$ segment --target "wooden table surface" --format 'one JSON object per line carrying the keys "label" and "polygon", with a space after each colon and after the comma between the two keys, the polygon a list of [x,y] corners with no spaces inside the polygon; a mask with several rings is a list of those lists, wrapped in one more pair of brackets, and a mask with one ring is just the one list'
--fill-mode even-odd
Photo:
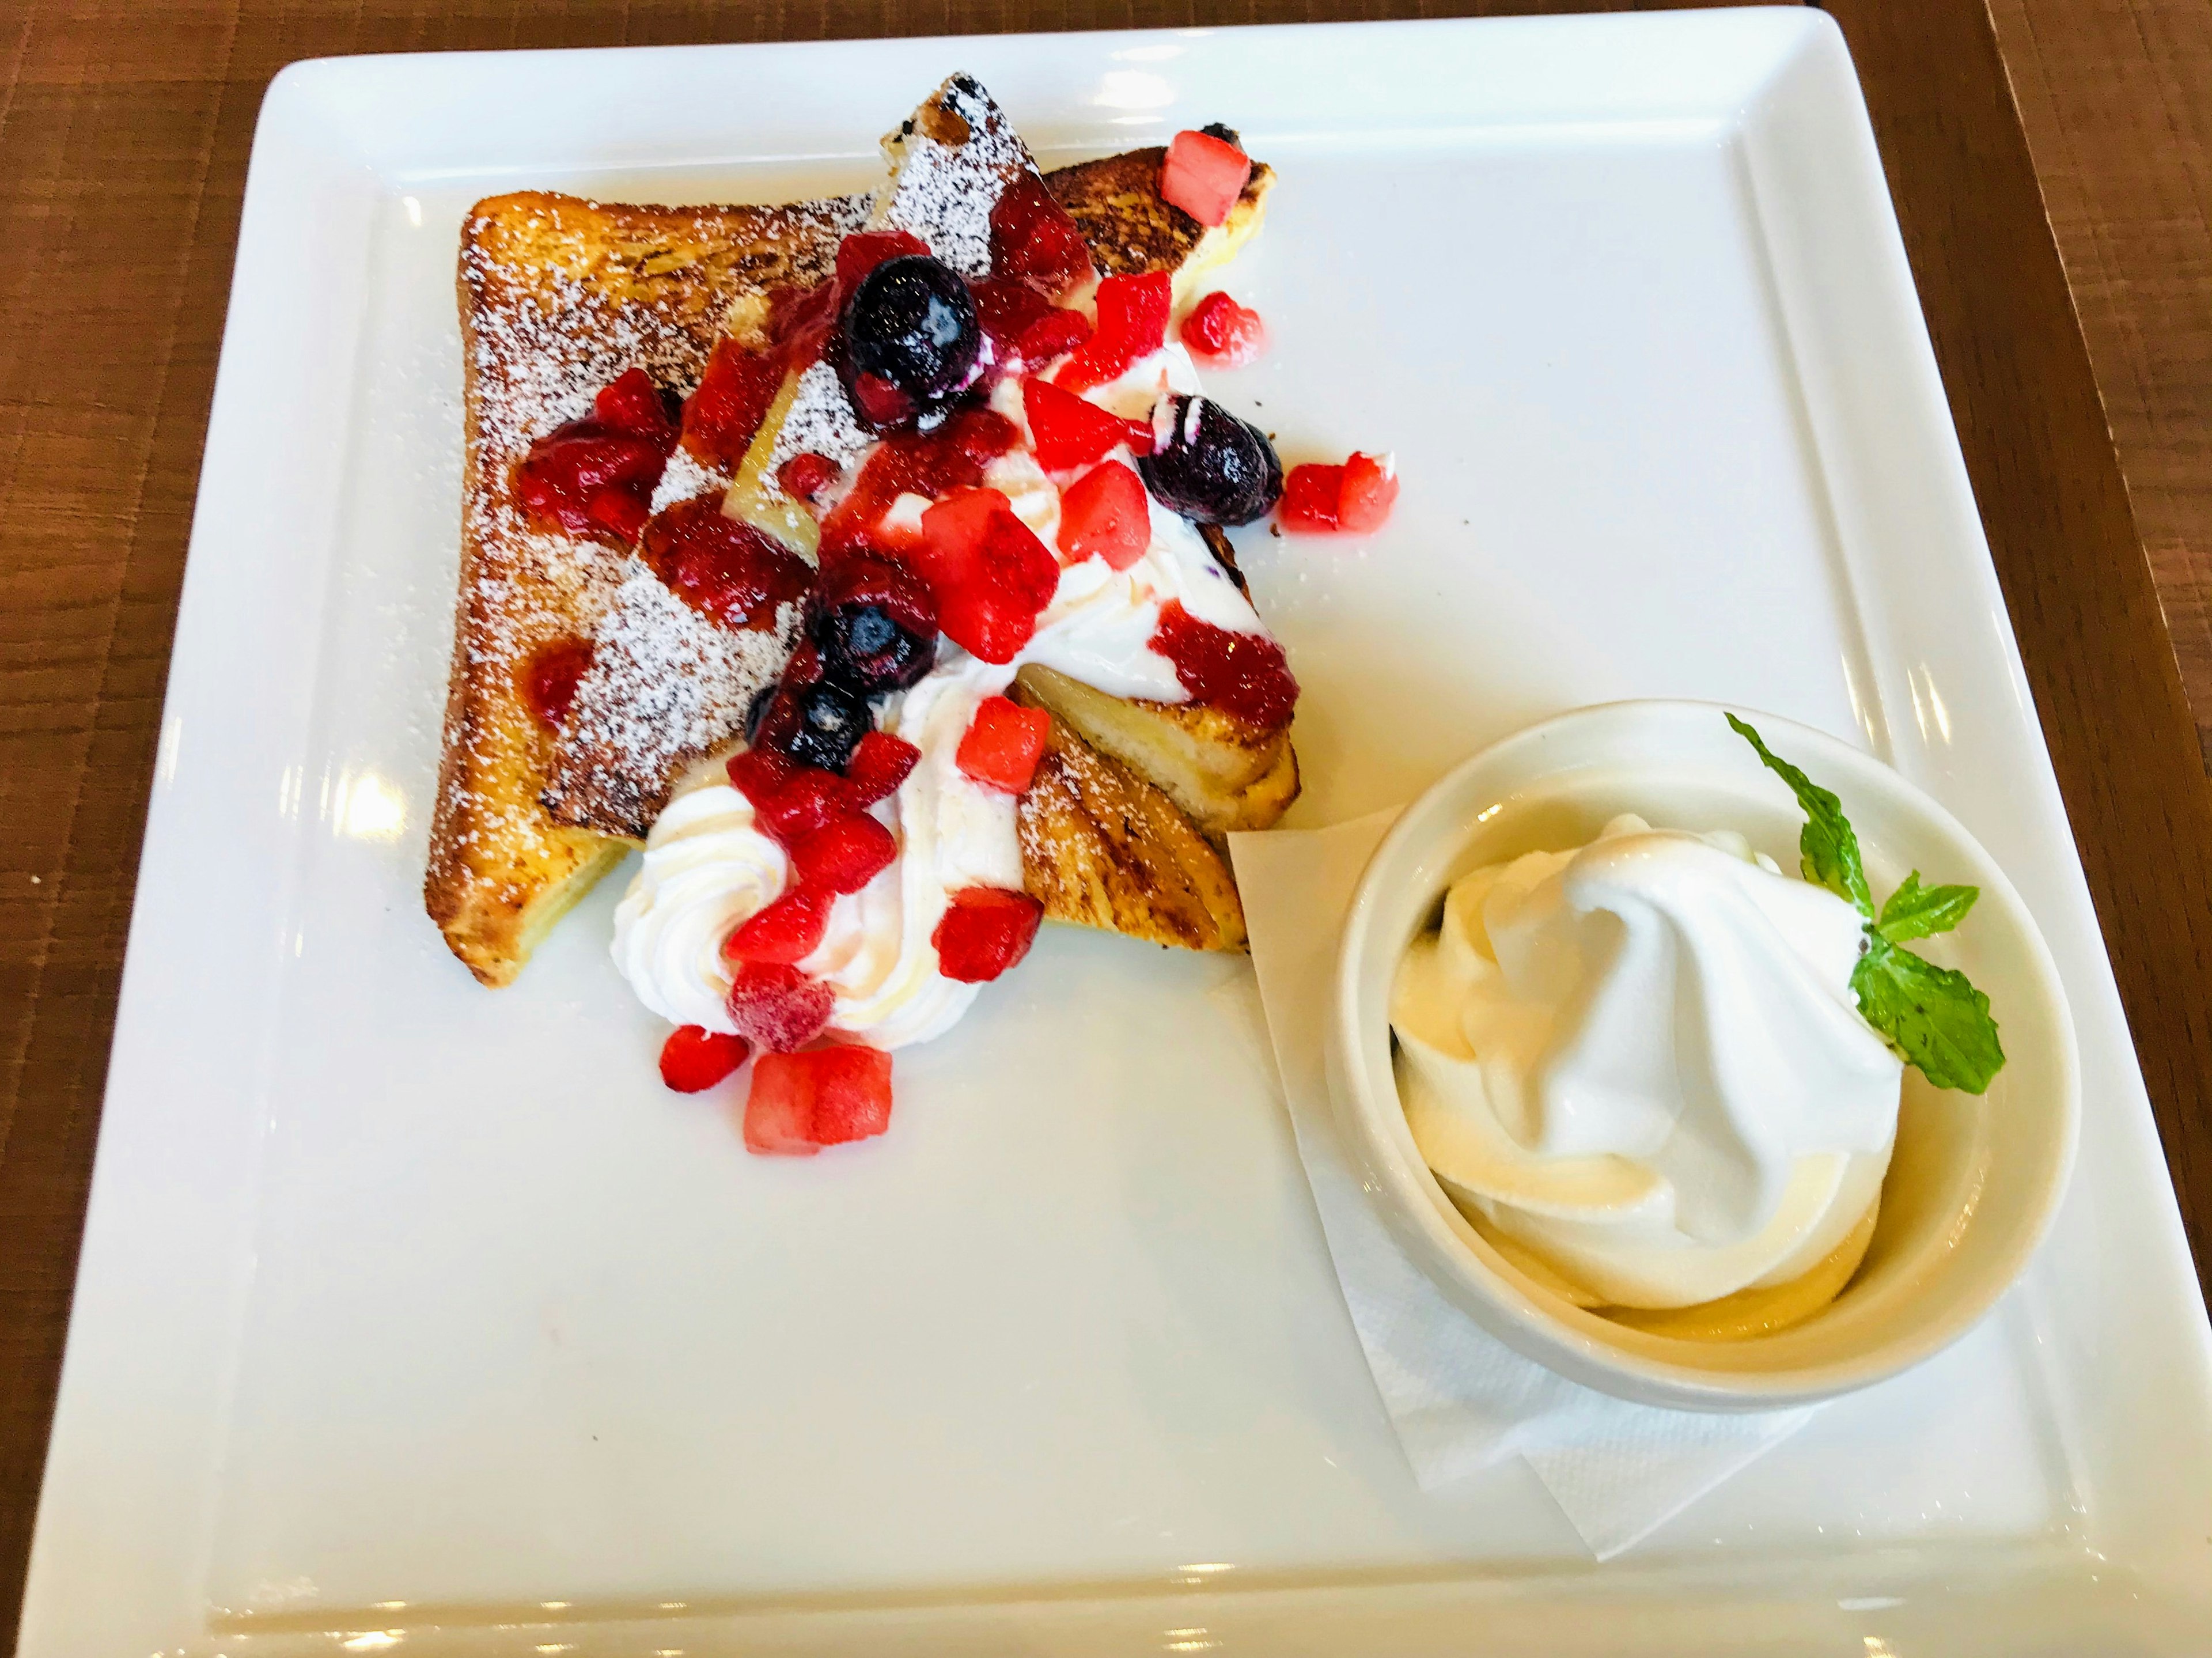
{"label": "wooden table surface", "polygon": [[[0,1654],[9,1652],[79,1236],[172,629],[254,118],[269,76],[296,58],[358,52],[1128,27],[1617,7],[1196,0],[0,0]],[[2200,1266],[2212,1260],[2212,9],[2201,0],[1832,0],[1859,66],[1974,485],[2108,942]]]}

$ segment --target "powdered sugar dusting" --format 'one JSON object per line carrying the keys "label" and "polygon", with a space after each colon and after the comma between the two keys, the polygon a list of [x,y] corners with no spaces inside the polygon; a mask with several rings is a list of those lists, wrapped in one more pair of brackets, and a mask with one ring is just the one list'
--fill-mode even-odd
{"label": "powdered sugar dusting", "polygon": [[672,453],[651,501],[651,512],[656,513],[676,503],[708,492],[725,489],[730,482],[730,473],[720,467],[705,465],[680,446]]}
{"label": "powdered sugar dusting", "polygon": [[861,425],[836,370],[825,361],[817,361],[802,372],[791,405],[772,446],[763,490],[775,498],[783,495],[774,474],[787,460],[801,452],[817,452],[844,467],[857,460],[877,440]]}
{"label": "powdered sugar dusting", "polygon": [[692,762],[738,735],[752,695],[779,674],[796,641],[801,606],[795,601],[781,606],[773,629],[753,632],[723,627],[672,594],[641,559],[632,557],[595,638],[593,663],[582,679],[559,739],[544,804],[555,818],[641,838],[662,809],[679,774]]}
{"label": "powdered sugar dusting", "polygon": [[988,276],[991,261],[989,215],[1009,182],[1024,172],[1036,173],[1033,158],[1005,113],[972,76],[958,73],[949,78],[917,114],[884,141],[884,152],[895,172],[889,193],[878,210],[881,223],[920,237],[938,258],[967,277]]}

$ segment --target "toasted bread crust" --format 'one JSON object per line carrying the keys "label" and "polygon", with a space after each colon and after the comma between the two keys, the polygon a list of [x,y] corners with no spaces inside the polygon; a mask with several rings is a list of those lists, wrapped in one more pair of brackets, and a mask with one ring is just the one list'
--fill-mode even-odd
{"label": "toasted bread crust", "polygon": [[1036,776],[1019,802],[1017,819],[1027,890],[1051,920],[1110,931],[1167,945],[1207,950],[1243,950],[1247,944],[1245,921],[1233,878],[1224,858],[1161,791],[1085,744],[1056,717]]}
{"label": "toasted bread crust", "polygon": [[1045,175],[1047,188],[1076,221],[1103,275],[1131,274],[1162,269],[1176,272],[1176,296],[1180,302],[1200,276],[1229,260],[1259,228],[1275,175],[1267,163],[1255,162],[1251,176],[1224,225],[1207,228],[1159,195],[1158,180],[1166,150],[1155,146],[1060,169]]}
{"label": "toasted bread crust", "polygon": [[522,700],[516,678],[537,648],[565,636],[589,637],[622,570],[623,553],[526,525],[514,504],[510,472],[536,436],[587,411],[592,392],[629,367],[642,364],[663,387],[686,392],[695,383],[732,294],[777,281],[817,279],[857,210],[848,203],[685,208],[604,204],[531,191],[480,202],[463,224],[458,286],[465,351],[466,427],[461,562],[453,664],[424,889],[426,907],[458,957],[486,985],[510,983],[542,935],[622,854],[623,846],[592,829],[555,825],[539,805],[553,742]]}

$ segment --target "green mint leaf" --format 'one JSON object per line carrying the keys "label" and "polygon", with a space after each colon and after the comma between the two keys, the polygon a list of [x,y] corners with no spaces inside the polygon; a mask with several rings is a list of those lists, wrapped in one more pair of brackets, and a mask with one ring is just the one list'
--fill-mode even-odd
{"label": "green mint leaf", "polygon": [[1753,745],[1764,764],[1790,785],[1808,819],[1799,841],[1804,878],[1831,890],[1851,903],[1871,922],[1875,914],[1855,835],[1835,794],[1812,783],[1802,771],[1771,753],[1753,727],[1731,714],[1725,715],[1730,726]]}
{"label": "green mint leaf", "polygon": [[1873,928],[1892,945],[1952,930],[1962,921],[1978,897],[1978,888],[1965,885],[1922,886],[1916,869],[1884,903]]}
{"label": "green mint leaf", "polygon": [[1868,949],[1854,969],[1850,981],[1863,1015],[1907,1062],[1917,1066],[1934,1084],[1981,1095],[2005,1061],[1997,1025],[1990,1015],[1989,1000],[1962,973],[1940,967],[1868,930]]}

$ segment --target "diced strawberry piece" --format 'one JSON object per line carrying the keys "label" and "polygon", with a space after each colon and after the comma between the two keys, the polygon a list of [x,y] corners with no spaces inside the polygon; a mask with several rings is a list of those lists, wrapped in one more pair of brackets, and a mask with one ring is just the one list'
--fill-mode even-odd
{"label": "diced strawberry piece", "polygon": [[1377,457],[1355,452],[1344,465],[1336,517],[1340,529],[1347,533],[1366,533],[1380,528],[1389,517],[1398,495],[1400,487],[1392,453]]}
{"label": "diced strawberry piece", "polygon": [[1150,422],[1125,420],[1049,381],[1031,378],[1022,382],[1024,415],[1030,428],[1033,446],[1039,465],[1049,471],[1070,471],[1094,465],[1118,446],[1127,444],[1139,455],[1151,452],[1153,440]]}
{"label": "diced strawberry piece", "polygon": [[789,855],[802,890],[842,895],[858,892],[896,859],[897,847],[890,830],[873,817],[857,815],[839,818],[797,842]]}
{"label": "diced strawberry piece", "polygon": [[764,801],[756,803],[757,819],[763,831],[787,847],[847,812],[848,804],[842,778],[817,768],[802,768],[792,780]]}
{"label": "diced strawberry piece", "polygon": [[1338,528],[1338,513],[1345,469],[1336,465],[1304,464],[1291,469],[1278,507],[1279,519],[1285,529],[1304,532],[1333,532]]}
{"label": "diced strawberry piece", "polygon": [[1059,566],[1052,554],[1012,511],[1005,496],[994,489],[959,491],[930,507],[922,516],[924,571],[939,596],[941,631],[981,659],[996,664],[1008,663],[1034,635],[1036,616],[1056,592]]}
{"label": "diced strawberry piece", "polygon": [[769,1155],[815,1155],[822,1146],[850,1142],[883,1133],[889,1126],[892,1103],[890,1054],[859,1046],[831,1046],[794,1054],[763,1055],[756,1066],[744,1117],[744,1137],[749,1151]]}
{"label": "diced strawberry piece", "polygon": [[939,969],[946,977],[966,982],[981,982],[994,979],[1019,962],[1030,950],[1042,919],[1042,905],[1024,893],[988,887],[970,887],[952,893],[950,905],[933,932],[932,944],[939,957]]}
{"label": "diced strawberry piece", "polygon": [[1225,293],[1218,291],[1205,296],[1185,319],[1180,329],[1180,339],[1197,360],[1206,366],[1227,368],[1243,366],[1256,358],[1264,348],[1267,336],[1260,313],[1239,304]]}
{"label": "diced strawberry piece", "polygon": [[811,501],[839,475],[841,468],[827,457],[811,451],[792,456],[777,470],[777,480],[781,488],[794,499]]}
{"label": "diced strawberry piece", "polygon": [[763,1054],[755,1065],[742,1119],[743,1139],[747,1150],[757,1155],[810,1157],[817,1155],[821,1145],[812,1138],[815,1091],[811,1068],[803,1062],[808,1056],[797,1054]]}
{"label": "diced strawberry piece", "polygon": [[813,1063],[816,1089],[812,1127],[813,1138],[822,1145],[848,1143],[883,1133],[888,1128],[892,1106],[892,1056],[889,1052],[858,1045],[841,1045],[815,1049],[800,1057]]}
{"label": "diced strawberry piece", "polygon": [[673,448],[678,432],[677,422],[671,416],[668,399],[641,368],[632,367],[595,394],[592,417],[609,428],[647,438],[667,450]]}
{"label": "diced strawberry piece", "polygon": [[850,296],[864,277],[880,264],[893,258],[927,253],[929,250],[921,240],[906,231],[892,230],[861,230],[848,234],[841,242],[836,253],[836,279],[841,291],[841,301]]}
{"label": "diced strawberry piece", "polygon": [[757,811],[798,774],[801,768],[786,755],[767,747],[750,747],[731,756],[726,762],[726,771],[732,785]]}
{"label": "diced strawberry piece", "polygon": [[738,1031],[757,1048],[770,1053],[793,1053],[815,1039],[826,1028],[835,1004],[830,986],[811,979],[789,964],[747,963],[737,969],[726,1005]]}
{"label": "diced strawberry piece", "polygon": [[871,731],[861,737],[847,767],[846,794],[855,809],[863,809],[894,794],[919,762],[920,750],[908,740],[883,731]]}
{"label": "diced strawberry piece", "polygon": [[665,1041],[659,1060],[661,1078],[670,1089],[682,1092],[698,1092],[723,1080],[744,1063],[750,1052],[749,1044],[740,1036],[708,1031],[697,1024],[678,1027]]}
{"label": "diced strawberry piece", "polygon": [[1204,131],[1178,131],[1170,144],[1163,165],[1159,186],[1162,197],[1206,227],[1225,223],[1253,170],[1250,158],[1235,145]]}
{"label": "diced strawberry piece", "polygon": [[1001,695],[983,698],[956,752],[956,764],[961,772],[979,783],[1016,795],[1029,788],[1050,735],[1051,718],[1044,710],[1024,708]]}
{"label": "diced strawberry piece", "polygon": [[550,728],[557,729],[567,719],[580,682],[593,661],[594,651],[591,641],[572,635],[557,638],[537,648],[523,665],[517,686],[536,720]]}
{"label": "diced strawberry piece", "polygon": [[1097,294],[1097,325],[1092,336],[1056,373],[1055,383],[1065,390],[1079,393],[1112,380],[1163,345],[1172,306],[1172,280],[1165,270],[1109,276],[1101,281]]}
{"label": "diced strawberry piece", "polygon": [[1090,338],[1094,330],[1089,319],[1078,311],[1054,307],[1025,327],[1015,342],[1024,366],[1041,367],[1057,357],[1077,349]]}
{"label": "diced strawberry piece", "polygon": [[1146,492],[1137,473],[1117,462],[1108,462],[1087,473],[1062,491],[1057,541],[1064,559],[1075,563],[1094,556],[1101,557],[1115,570],[1127,569],[1144,556],[1150,541],[1150,507]]}
{"label": "diced strawberry piece", "polygon": [[785,364],[773,355],[748,352],[726,338],[714,345],[700,385],[684,405],[681,434],[685,449],[704,464],[734,471],[751,444],[786,376]]}
{"label": "diced strawberry piece", "polygon": [[1057,296],[1094,270],[1088,246],[1079,228],[1037,176],[1024,170],[1007,184],[989,214],[993,275],[1024,282],[1048,297]]}
{"label": "diced strawberry piece", "polygon": [[721,952],[726,961],[794,964],[818,948],[826,932],[835,894],[799,884],[790,888],[732,932],[724,941]]}

